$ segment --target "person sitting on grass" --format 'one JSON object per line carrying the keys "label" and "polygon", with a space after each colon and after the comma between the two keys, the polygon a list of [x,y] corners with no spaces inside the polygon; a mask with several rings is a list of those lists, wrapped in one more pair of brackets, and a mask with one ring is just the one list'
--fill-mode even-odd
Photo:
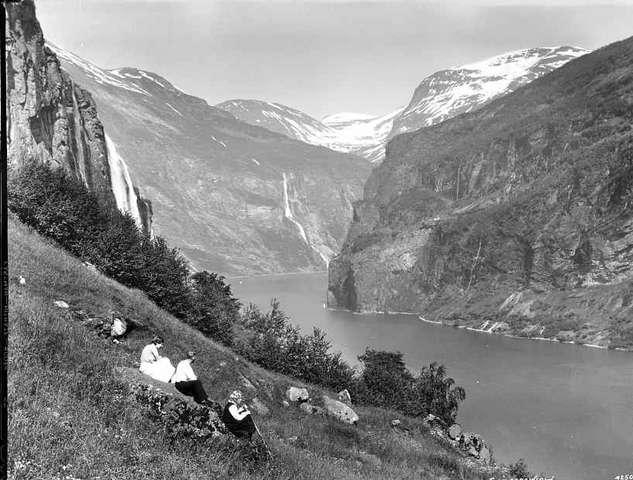
{"label": "person sitting on grass", "polygon": [[171,380],[174,383],[177,390],[184,395],[192,397],[196,403],[207,405],[211,405],[207,395],[201,382],[197,377],[194,372],[191,365],[196,359],[194,351],[189,351],[186,358],[180,361],[177,366],[174,374]]}
{"label": "person sitting on grass", "polygon": [[222,414],[222,420],[225,424],[228,430],[240,439],[244,439],[250,442],[253,434],[257,430],[250,412],[244,403],[242,393],[238,390],[232,392]]}
{"label": "person sitting on grass", "polygon": [[163,339],[159,336],[155,336],[152,340],[152,342],[144,347],[141,354],[141,361],[139,370],[143,373],[153,378],[162,382],[168,383],[173,375],[175,370],[169,358],[161,356],[158,351],[163,345]]}

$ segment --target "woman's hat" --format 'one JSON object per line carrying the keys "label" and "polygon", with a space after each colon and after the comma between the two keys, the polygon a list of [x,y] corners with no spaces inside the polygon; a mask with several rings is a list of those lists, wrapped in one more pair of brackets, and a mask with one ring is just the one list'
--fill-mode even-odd
{"label": "woman's hat", "polygon": [[236,390],[232,392],[229,397],[229,400],[235,403],[240,403],[243,401],[243,397],[241,392],[238,390]]}

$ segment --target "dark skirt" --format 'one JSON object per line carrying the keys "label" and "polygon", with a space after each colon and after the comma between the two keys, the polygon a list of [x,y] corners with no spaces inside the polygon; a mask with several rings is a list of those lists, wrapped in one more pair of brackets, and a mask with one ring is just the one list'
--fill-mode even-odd
{"label": "dark skirt", "polygon": [[208,399],[208,397],[199,379],[191,381],[176,382],[175,387],[178,391],[184,395],[193,397],[195,402],[202,404]]}
{"label": "dark skirt", "polygon": [[231,414],[229,410],[230,404],[227,404],[224,409],[222,415],[222,420],[229,431],[239,438],[250,440],[256,428],[252,418],[250,414],[245,417],[241,420],[236,420]]}

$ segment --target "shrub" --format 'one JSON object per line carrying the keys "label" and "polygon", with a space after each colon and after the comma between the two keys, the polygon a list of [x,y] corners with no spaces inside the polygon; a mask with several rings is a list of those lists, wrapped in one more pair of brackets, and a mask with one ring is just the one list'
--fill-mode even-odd
{"label": "shrub", "polygon": [[191,305],[185,321],[206,335],[230,347],[233,341],[233,328],[239,317],[240,303],[232,294],[230,285],[226,284],[224,277],[207,271],[201,271],[193,274],[190,278],[190,286],[192,294]]}
{"label": "shrub", "polygon": [[240,320],[241,332],[240,341],[234,346],[238,352],[250,360],[266,368],[313,383],[336,389],[349,387],[353,380],[353,370],[341,360],[340,354],[333,354],[329,352],[331,345],[323,332],[316,328],[311,335],[302,335],[297,327],[290,325],[287,315],[280,308],[279,303],[275,298],[271,303],[271,310],[264,314],[259,308],[252,304],[245,309]]}

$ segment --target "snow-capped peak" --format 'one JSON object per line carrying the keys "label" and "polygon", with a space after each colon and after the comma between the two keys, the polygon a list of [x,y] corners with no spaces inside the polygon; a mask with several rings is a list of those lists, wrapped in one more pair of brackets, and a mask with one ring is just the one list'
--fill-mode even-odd
{"label": "snow-capped peak", "polygon": [[413,97],[408,106],[395,121],[390,136],[432,125],[465,112],[471,111],[498,97],[509,93],[531,81],[560,67],[572,59],[585,54],[588,51],[577,47],[561,46],[563,47],[542,47],[511,51],[487,59],[437,72],[425,78],[416,89]]}

